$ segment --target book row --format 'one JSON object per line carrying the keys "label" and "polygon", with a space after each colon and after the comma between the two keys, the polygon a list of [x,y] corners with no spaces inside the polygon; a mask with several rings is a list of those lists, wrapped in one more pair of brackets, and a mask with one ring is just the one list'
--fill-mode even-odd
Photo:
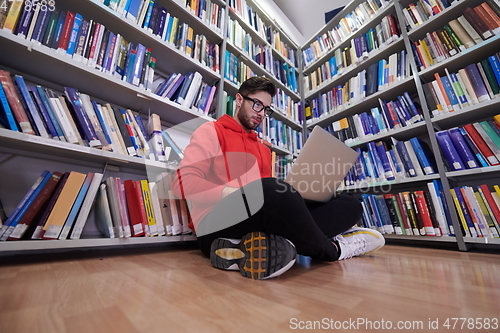
{"label": "book row", "polygon": [[198,72],[189,72],[184,75],[180,73],[172,73],[168,78],[158,75],[153,84],[153,92],[157,95],[175,102],[178,104],[201,114],[208,115],[210,111],[212,115],[216,111],[211,112],[211,108],[214,98],[216,90],[216,86],[210,86],[206,83],[202,81],[202,75]]}
{"label": "book row", "polygon": [[293,162],[293,159],[288,156],[282,156],[278,155],[274,152],[272,152],[272,177],[274,177],[283,180],[285,179],[292,166]]}
{"label": "book row", "polygon": [[[152,114],[147,125],[140,115],[130,110],[99,103],[75,89],[70,87],[65,87],[62,95],[53,90],[39,86],[28,86],[22,76],[15,75],[13,81],[8,71],[0,71],[0,125],[5,128],[50,139],[116,152],[121,154],[140,157],[165,162],[172,158],[178,159],[174,153],[170,154],[173,144],[167,132],[162,130],[160,119],[158,115]],[[180,151],[176,146],[174,152]]]}
{"label": "book row", "polygon": [[427,183],[427,191],[408,191],[395,194],[373,195],[361,194],[361,202],[363,206],[363,214],[362,221],[365,227],[376,229],[383,233],[406,235],[437,236],[455,236],[455,231],[451,219],[450,210],[454,209],[459,217],[461,234],[466,237],[476,237],[499,238],[500,226],[500,189],[499,185],[493,185],[493,192],[487,185],[454,187],[449,190],[454,203],[447,203],[443,187],[439,179]]}
{"label": "book row", "polygon": [[[372,64],[369,68],[358,73],[358,77],[360,75],[366,76],[361,84],[367,85],[367,80],[370,84],[369,87],[360,86],[360,90],[366,90],[366,97],[378,91],[387,87],[396,81],[400,81],[407,77],[410,72],[409,62],[407,60],[406,50],[402,50],[389,56],[388,60],[382,59]],[[343,76],[351,69],[355,69],[356,65],[352,61],[348,47],[343,51],[337,49],[334,56],[308,75],[304,75],[304,88],[306,92],[313,91],[331,81]]]}
{"label": "book row", "polygon": [[[272,53],[269,49],[261,46],[257,47],[262,51],[255,56],[254,61],[267,71],[272,76],[296,93],[298,92],[297,79],[298,74],[296,71],[295,67],[289,65],[289,63],[279,60],[273,60]],[[239,85],[247,79],[255,75],[251,68],[230,51],[226,50],[226,54],[224,59],[225,63],[224,72],[224,77],[236,85]]]}
{"label": "book row", "polygon": [[284,123],[271,117],[265,117],[263,120],[262,125],[257,128],[256,130],[260,138],[268,142],[272,146],[284,149],[289,151],[293,154],[298,154],[302,146],[302,132],[294,130],[291,127]]}
{"label": "book row", "polygon": [[310,111],[306,111],[306,118],[308,122],[318,119],[332,113],[339,112],[343,109],[362,102],[367,97],[379,91],[385,90],[407,78],[410,72],[406,58],[406,54],[403,49],[400,53],[396,53],[390,56],[388,60],[383,59],[370,65],[367,69],[363,70],[356,75],[352,77],[342,85],[335,86],[330,90],[311,100],[306,102],[306,108],[309,101]]}
{"label": "book row", "polygon": [[[163,36],[163,30],[168,29],[169,21],[171,16],[167,9],[159,4],[157,0],[98,0],[112,9],[125,19],[134,23],[156,35]],[[224,24],[225,14],[225,9],[217,4],[209,0],[191,0],[184,3],[185,7],[194,15],[212,27],[221,31]]]}
{"label": "book row", "polygon": [[496,115],[494,119],[477,122],[460,127],[455,127],[448,130],[444,130],[436,132],[437,141],[449,171],[455,171],[500,165],[500,115]]}
{"label": "book row", "polygon": [[[369,57],[371,52],[382,48],[390,44],[399,38],[400,34],[396,18],[392,15],[387,15],[374,28],[370,28],[367,32],[349,40],[351,45],[343,49],[343,53],[345,51],[349,52],[350,63],[357,63]],[[314,42],[307,48],[302,51],[303,52],[304,64],[307,66],[315,61],[323,55],[336,47],[340,43],[346,40],[344,39],[339,39],[334,42],[333,43],[326,33],[322,36],[317,36],[317,40]]]}
{"label": "book row", "polygon": [[437,173],[437,168],[434,156],[427,143],[416,137],[406,141],[399,141],[391,137],[392,144],[390,146],[383,141],[373,142],[367,142],[365,151],[360,148],[355,149],[359,155],[357,160],[347,174],[344,183],[347,186],[360,185],[365,185],[377,182],[396,180],[433,174]]}
{"label": "book row", "polygon": [[[267,49],[271,52],[271,46],[267,45],[260,45],[252,40],[252,35],[243,28],[238,21],[229,19],[227,35],[228,40],[235,46],[241,50],[249,57],[253,59],[260,53],[262,48]],[[286,47],[287,52],[280,52],[284,57],[288,59],[290,54],[295,51],[288,47],[284,46],[282,47]],[[275,36],[279,36],[279,33],[275,33]],[[293,56],[292,59],[296,59]]]}
{"label": "book row", "polygon": [[230,10],[235,13],[254,29],[261,38],[265,40],[281,55],[289,60],[293,66],[297,67],[297,63],[294,49],[284,43],[281,40],[279,31],[275,31],[271,25],[267,26],[264,23],[262,19],[252,7],[247,4],[245,0],[229,0],[227,2]]}
{"label": "book row", "polygon": [[[423,24],[431,18],[439,14],[447,8],[454,4],[455,0],[418,0],[414,3],[410,3],[406,8],[403,8],[403,13],[405,17],[406,24],[409,29],[410,30]],[[476,13],[484,18],[491,15],[491,9],[495,7],[498,9],[496,11],[498,15],[499,3],[497,0],[488,0],[483,4],[487,5],[482,4],[477,7],[483,7],[483,9],[475,8]]]}
{"label": "book row", "polygon": [[479,44],[488,39],[500,33],[500,19],[496,13],[490,9],[496,17],[496,29],[490,29],[483,20],[487,20],[485,14],[478,15],[476,11],[479,8],[484,11],[484,7],[489,7],[488,3],[484,2],[481,6],[478,6],[473,9],[469,7],[464,10],[462,15],[455,19],[450,21],[441,29],[426,33],[426,37],[420,40],[415,41],[411,44],[415,58],[420,70],[428,68]]}
{"label": "book row", "polygon": [[[113,33],[103,25],[93,20],[85,20],[80,14],[55,8],[54,11],[41,11],[38,6],[28,10],[19,10],[19,19],[11,25],[9,20],[5,21],[4,30],[9,30],[21,37],[40,43],[52,49],[56,49],[59,54],[71,57],[76,61],[83,63],[131,84],[151,90],[151,83],[156,65],[156,60],[152,55],[152,49],[140,44],[129,43],[122,35]],[[9,14],[21,3],[17,1],[10,7]]]}
{"label": "book row", "polygon": [[389,133],[390,130],[405,127],[423,120],[422,111],[418,103],[415,102],[406,91],[402,96],[398,96],[396,100],[392,101],[383,101],[379,98],[380,107],[371,108],[370,111],[364,112],[343,118],[334,122],[326,128],[327,130],[340,140],[347,144],[354,144],[359,141],[364,140],[368,140],[373,136],[378,134]]}
{"label": "book row", "polygon": [[302,124],[303,115],[299,108],[300,104],[299,102],[295,101],[282,90],[280,88],[276,88],[276,93],[272,100],[273,106],[276,110],[274,111],[281,114],[297,123]]}
{"label": "book row", "polygon": [[94,207],[96,225],[105,238],[123,238],[145,236],[160,236],[190,233],[189,225],[189,212],[185,200],[175,199],[165,178],[157,182],[126,180],[110,177],[103,181],[103,174],[90,172],[86,174],[73,171],[64,173],[45,170],[18,204],[0,229],[0,240],[43,239],[80,239],[92,209]]}
{"label": "book row", "polygon": [[423,84],[423,88],[429,110],[434,117],[463,109],[498,97],[500,93],[500,52],[476,63],[473,63],[457,71],[457,73],[451,73],[445,67],[445,75],[441,76],[437,73],[433,74],[436,80]]}
{"label": "book row", "polygon": [[433,236],[451,236],[455,234],[449,213],[449,209],[440,182],[436,180],[427,184],[428,190],[408,191],[395,194],[381,194],[377,195],[361,194],[361,201],[363,208],[362,222],[365,227],[374,229],[386,234]]}

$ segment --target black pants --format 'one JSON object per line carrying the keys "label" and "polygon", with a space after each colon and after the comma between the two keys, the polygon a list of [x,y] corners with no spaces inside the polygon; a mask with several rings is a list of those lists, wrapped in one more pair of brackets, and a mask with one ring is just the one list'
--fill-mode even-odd
{"label": "black pants", "polygon": [[[217,238],[233,238],[238,239],[250,232],[259,231],[281,236],[291,241],[295,246],[299,254],[326,261],[334,261],[338,259],[339,254],[336,248],[329,239],[348,229],[358,222],[362,213],[362,206],[354,197],[347,195],[336,195],[329,202],[323,203],[316,202],[312,203],[306,203],[299,193],[290,185],[275,178],[261,178],[264,197],[263,206],[255,213],[241,222],[221,230],[198,237],[198,243],[202,252],[209,257],[211,242]],[[213,222],[221,216],[217,211],[229,209],[233,206],[231,202],[239,193],[235,192],[221,200],[207,216],[201,221],[200,225]],[[252,183],[246,185],[243,189],[252,189]]]}

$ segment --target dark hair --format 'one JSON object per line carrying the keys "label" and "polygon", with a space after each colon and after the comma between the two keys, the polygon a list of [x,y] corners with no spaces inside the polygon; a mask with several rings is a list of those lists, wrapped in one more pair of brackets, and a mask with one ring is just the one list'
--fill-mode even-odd
{"label": "dark hair", "polygon": [[238,91],[241,95],[246,96],[259,91],[263,91],[269,93],[273,98],[276,92],[276,88],[273,82],[267,78],[263,77],[256,76],[248,79],[242,83]]}

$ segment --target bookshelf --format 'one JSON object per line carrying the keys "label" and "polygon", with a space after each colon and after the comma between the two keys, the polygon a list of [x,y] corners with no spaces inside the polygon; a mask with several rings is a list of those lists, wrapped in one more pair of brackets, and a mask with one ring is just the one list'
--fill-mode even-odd
{"label": "bookshelf", "polygon": [[[321,97],[332,98],[328,93],[340,85],[347,89],[346,82],[351,83],[352,78],[382,59],[386,59],[392,54],[402,50],[406,51],[407,76],[400,79],[368,96],[364,95],[353,103],[348,100],[332,108],[327,108],[315,114],[313,109],[305,125],[308,130],[317,125],[323,127],[331,126],[348,117],[354,116],[380,106],[378,100],[393,100],[404,92],[408,92],[412,99],[421,106],[423,120],[398,128],[390,128],[386,131],[346,140],[346,144],[354,148],[363,148],[370,142],[384,142],[388,144],[391,137],[401,141],[418,136],[431,146],[437,166],[434,174],[392,180],[378,181],[343,186],[339,190],[356,194],[367,193],[380,193],[383,188],[391,188],[390,193],[398,193],[403,191],[426,190],[426,183],[439,179],[443,185],[444,195],[450,207],[450,217],[454,230],[460,230],[461,221],[455,209],[449,190],[458,186],[478,186],[482,184],[495,184],[494,179],[499,166],[492,166],[453,171],[445,167],[446,162],[435,136],[436,132],[492,118],[498,111],[499,97],[461,108],[455,108],[454,112],[433,113],[428,104],[423,85],[434,80],[436,72],[441,77],[445,76],[445,68],[452,74],[472,63],[476,63],[500,50],[499,34],[495,35],[468,48],[464,48],[455,54],[428,66],[420,67],[413,55],[412,44],[423,39],[435,30],[441,29],[450,21],[458,18],[466,8],[480,5],[483,1],[453,1],[448,8],[442,8],[441,12],[418,24],[410,23],[405,17],[410,17],[407,11],[412,1],[408,0],[399,1],[376,1],[382,6],[365,20],[358,20],[351,31],[343,32],[348,37],[336,42],[332,31],[342,28],[342,21],[346,20],[362,6],[369,7],[373,1],[352,1],[314,36],[303,45],[300,51],[304,64],[302,68],[303,83],[302,102],[321,110]],[[398,37],[363,56],[356,53],[353,63],[340,69],[334,74],[329,70],[334,62],[330,61],[333,56],[338,63],[339,49],[343,50],[352,46],[359,47],[353,41],[374,27],[387,15],[393,15],[398,23],[400,33]],[[464,237],[460,232],[455,236],[429,237],[417,235],[401,235],[387,234],[385,238],[403,240],[407,242],[426,241],[456,243],[460,250],[466,250],[474,244],[499,244],[499,239],[485,236],[480,238]]]}
{"label": "bookshelf", "polygon": [[[166,127],[176,126],[188,135],[204,122],[213,121],[213,118],[154,94],[152,90],[130,84],[112,75],[78,61],[70,56],[31,40],[26,39],[6,30],[0,29],[0,48],[7,51],[0,54],[0,68],[22,76],[30,85],[38,84],[61,93],[65,87],[73,87],[86,94],[99,103],[109,103],[116,107],[133,110],[146,118],[153,113],[158,114]],[[105,178],[110,176],[136,180],[145,179],[147,175],[175,170],[172,164],[63,142],[0,128],[0,168],[4,171],[8,169],[18,171],[4,174],[11,179],[0,186],[4,207],[11,212],[39,174],[44,169],[54,171],[103,172]],[[99,0],[87,0],[81,1],[69,0],[55,4],[58,9],[81,14],[84,18],[101,24],[114,33],[120,34],[129,42],[140,43],[152,50],[152,54],[157,60],[155,71],[166,76],[175,72],[186,73],[190,71],[200,73],[204,82],[211,86],[216,86],[218,95],[223,89],[223,81],[220,74],[221,70],[215,70],[190,56],[174,45],[126,18]],[[100,238],[92,216],[85,225],[89,225],[88,233],[78,240],[0,242],[0,255],[45,250],[59,250],[168,243],[196,240],[193,235],[129,238]],[[167,9],[170,14],[193,28],[195,34],[204,35],[210,43],[224,47],[224,19],[227,15],[225,2],[218,0],[207,2],[217,4],[223,17],[215,24],[210,19],[202,20],[189,9],[183,1],[161,0],[155,2]],[[14,186],[15,190],[9,192],[8,186]],[[220,96],[214,99],[220,101]]]}

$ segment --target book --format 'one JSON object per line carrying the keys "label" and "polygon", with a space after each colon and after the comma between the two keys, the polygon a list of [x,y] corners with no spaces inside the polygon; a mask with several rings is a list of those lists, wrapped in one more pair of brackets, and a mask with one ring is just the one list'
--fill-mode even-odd
{"label": "book", "polygon": [[444,156],[448,166],[451,171],[464,170],[465,168],[464,163],[461,158],[454,145],[447,131],[439,131],[435,133],[437,140],[439,146]]}
{"label": "book", "polygon": [[70,172],[62,190],[43,227],[43,230],[40,237],[44,239],[56,239],[61,232],[65,222],[79,192],[87,176],[84,174],[72,171]]}
{"label": "book", "polygon": [[[22,105],[19,97],[17,93],[9,72],[0,69],[0,85],[2,85],[3,91],[5,95],[15,118],[19,127],[23,133],[31,134],[35,135],[35,132],[32,127],[28,117]],[[10,8],[12,9],[14,5]]]}
{"label": "book", "polygon": [[123,183],[125,191],[127,206],[128,213],[130,218],[130,223],[132,231],[132,236],[136,237],[145,235],[147,231],[149,234],[148,223],[144,203],[142,195],[141,185],[139,181],[125,180]]}
{"label": "book", "polygon": [[95,206],[96,214],[95,219],[97,227],[106,238],[115,238],[114,227],[113,229],[112,218],[109,203],[106,190],[106,185],[107,184],[103,183],[99,185],[99,190],[97,194]]}

